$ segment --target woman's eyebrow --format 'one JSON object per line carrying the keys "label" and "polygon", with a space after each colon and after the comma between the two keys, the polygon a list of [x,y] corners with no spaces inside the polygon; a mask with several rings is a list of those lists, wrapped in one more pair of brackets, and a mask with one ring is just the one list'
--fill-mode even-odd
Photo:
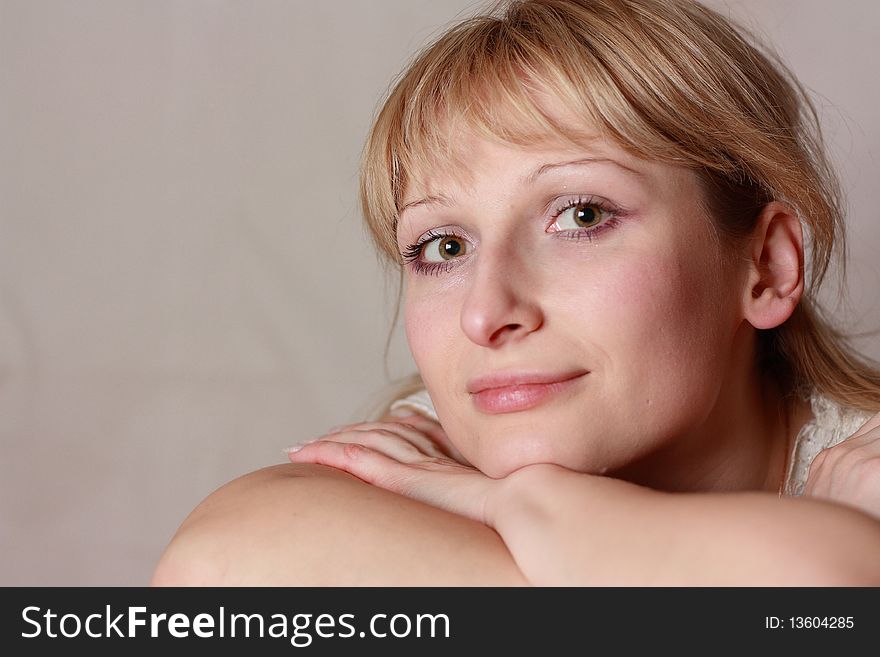
{"label": "woman's eyebrow", "polygon": [[442,195],[433,195],[409,202],[402,206],[398,212],[398,216],[402,215],[406,210],[414,207],[428,205],[435,205],[450,206],[453,204],[450,199]]}
{"label": "woman's eyebrow", "polygon": [[[553,170],[573,166],[578,166],[594,164],[610,164],[624,170],[629,173],[643,179],[647,177],[645,173],[629,167],[609,158],[588,157],[564,162],[544,164],[523,178],[524,184],[531,185],[543,175]],[[447,207],[454,205],[453,201],[444,195],[431,195],[426,197],[408,202],[402,206],[398,212],[398,217],[402,216],[405,211],[417,207],[435,205],[439,205]]]}
{"label": "woman's eyebrow", "polygon": [[570,161],[555,163],[548,163],[541,166],[524,178],[524,184],[531,185],[541,176],[550,171],[565,167],[605,163],[610,164],[626,171],[640,178],[645,178],[647,174],[622,164],[610,158],[588,157]]}

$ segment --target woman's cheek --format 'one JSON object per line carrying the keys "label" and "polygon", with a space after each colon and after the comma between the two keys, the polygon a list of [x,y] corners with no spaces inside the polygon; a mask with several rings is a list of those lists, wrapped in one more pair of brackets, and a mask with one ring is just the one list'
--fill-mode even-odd
{"label": "woman's cheek", "polygon": [[457,333],[461,333],[457,302],[441,295],[430,297],[407,298],[404,310],[404,322],[406,335],[414,361],[426,382],[447,376],[458,370],[456,366],[455,343]]}
{"label": "woman's cheek", "polygon": [[611,357],[621,357],[630,354],[632,349],[642,350],[651,346],[665,331],[664,327],[679,320],[683,303],[679,269],[665,258],[647,255],[638,257],[610,258],[561,279],[554,293],[571,329]]}
{"label": "woman's cheek", "polygon": [[585,286],[568,285],[561,293],[566,305],[565,312],[574,331],[580,329],[588,356],[597,358],[599,362],[584,364],[598,367],[613,379],[607,383],[629,390],[630,401],[646,403],[677,389],[682,395],[691,384],[705,380],[705,369],[713,368],[723,334],[720,328],[724,320],[717,311],[717,278],[707,274],[700,261],[675,252],[643,252],[639,256],[609,260],[605,269],[591,277],[592,283]]}
{"label": "woman's cheek", "polygon": [[688,430],[696,423],[702,422],[714,404],[726,365],[721,358],[730,351],[729,319],[718,305],[724,293],[720,274],[712,271],[712,264],[698,254],[688,252],[653,258],[644,258],[630,269],[626,289],[631,302],[624,305],[618,318],[621,329],[621,350],[635,355],[627,362],[629,382],[642,392],[641,399],[633,400],[645,405],[644,418],[668,437]]}

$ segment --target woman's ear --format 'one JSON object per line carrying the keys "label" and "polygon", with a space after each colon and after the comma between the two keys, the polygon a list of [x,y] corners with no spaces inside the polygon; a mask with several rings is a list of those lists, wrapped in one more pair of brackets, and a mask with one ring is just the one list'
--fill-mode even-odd
{"label": "woman's ear", "polygon": [[763,208],[756,224],[748,249],[748,269],[745,288],[743,292],[744,318],[757,329],[768,329],[778,326],[787,320],[800,300],[804,286],[804,270],[803,231],[797,214],[785,203],[773,201]]}

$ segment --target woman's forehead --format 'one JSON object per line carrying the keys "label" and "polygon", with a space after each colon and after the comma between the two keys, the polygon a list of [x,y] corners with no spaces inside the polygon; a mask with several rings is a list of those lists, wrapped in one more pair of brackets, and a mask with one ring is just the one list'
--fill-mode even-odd
{"label": "woman's forehead", "polygon": [[452,190],[468,188],[478,179],[504,178],[513,177],[525,185],[535,182],[545,173],[579,163],[594,163],[616,168],[619,172],[633,174],[644,178],[650,177],[664,165],[639,158],[595,132],[584,131],[576,142],[553,134],[536,135],[530,143],[511,143],[485,137],[472,133],[463,133],[451,140],[444,152],[422,158],[412,172],[407,174],[400,205],[400,210],[426,199],[441,199]]}
{"label": "woman's forehead", "polygon": [[475,165],[474,154],[488,146],[508,147],[512,155],[540,150],[548,151],[588,147],[603,141],[601,130],[587,118],[572,111],[567,103],[558,95],[537,82],[524,97],[529,100],[505,98],[498,94],[480,94],[493,99],[482,103],[471,103],[447,101],[439,112],[435,111],[406,127],[407,136],[401,157],[407,179],[404,185],[417,186],[428,178],[444,177],[451,180],[461,180],[470,175]]}

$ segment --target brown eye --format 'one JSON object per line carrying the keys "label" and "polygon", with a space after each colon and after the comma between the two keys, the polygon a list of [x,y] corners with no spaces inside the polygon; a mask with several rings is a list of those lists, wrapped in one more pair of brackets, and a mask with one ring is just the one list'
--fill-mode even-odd
{"label": "brown eye", "polygon": [[601,211],[597,206],[578,203],[573,208],[573,218],[576,224],[582,227],[591,227],[601,220]]}
{"label": "brown eye", "polygon": [[573,204],[559,213],[553,226],[553,230],[558,232],[588,228],[594,228],[611,217],[614,213],[601,209],[603,208],[595,203],[583,202],[579,202]]}
{"label": "brown eye", "polygon": [[436,240],[432,241],[426,244],[424,248],[424,260],[427,262],[440,262],[454,259],[466,253],[466,249],[465,242],[459,237],[452,235],[448,235]]}

